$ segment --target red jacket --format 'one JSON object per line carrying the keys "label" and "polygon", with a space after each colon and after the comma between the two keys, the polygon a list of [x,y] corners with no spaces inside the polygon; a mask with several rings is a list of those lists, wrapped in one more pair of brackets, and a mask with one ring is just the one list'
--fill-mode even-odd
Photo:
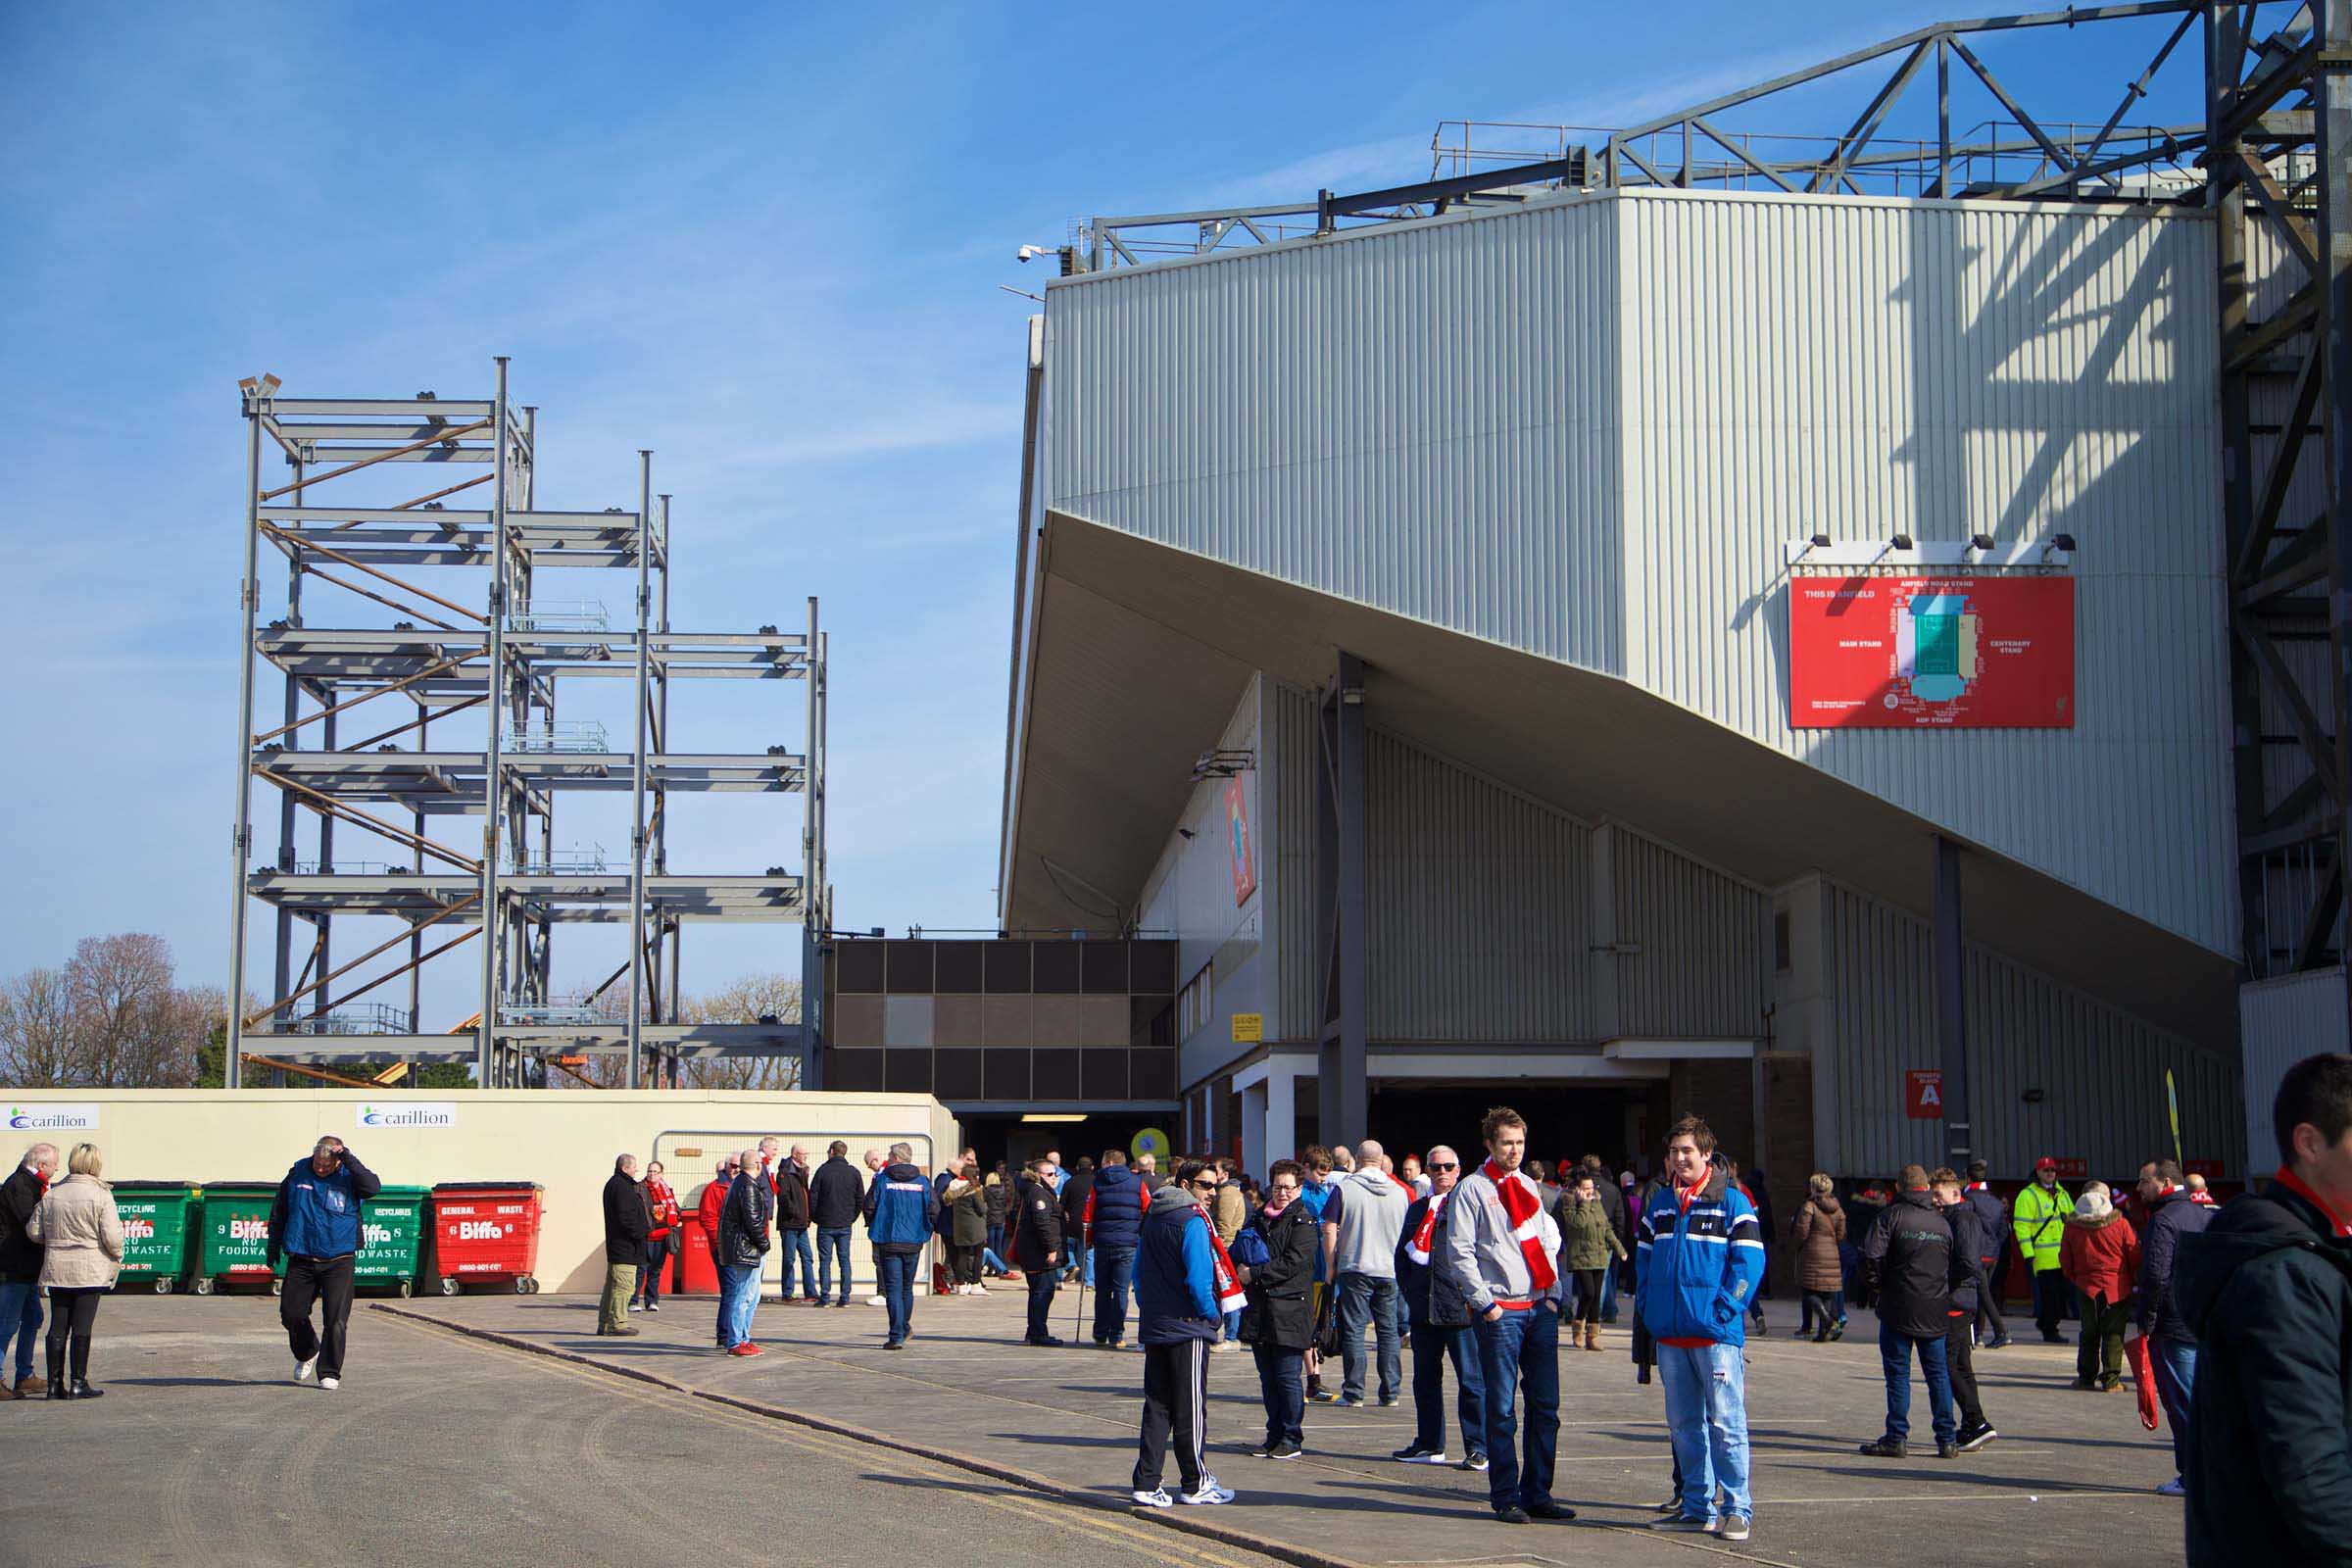
{"label": "red jacket", "polygon": [[646,1184],[646,1197],[653,1223],[648,1236],[649,1243],[664,1240],[680,1223],[681,1211],[674,1192],[662,1178],[652,1178]]}
{"label": "red jacket", "polygon": [[2138,1238],[2131,1222],[2119,1210],[2099,1222],[2069,1215],[2066,1219],[2060,1253],[2060,1269],[2065,1278],[2085,1293],[2098,1296],[2112,1303],[2131,1298],[2139,1266]]}
{"label": "red jacket", "polygon": [[715,1244],[725,1196],[727,1191],[727,1184],[715,1178],[706,1185],[701,1197],[697,1219],[707,1238]]}

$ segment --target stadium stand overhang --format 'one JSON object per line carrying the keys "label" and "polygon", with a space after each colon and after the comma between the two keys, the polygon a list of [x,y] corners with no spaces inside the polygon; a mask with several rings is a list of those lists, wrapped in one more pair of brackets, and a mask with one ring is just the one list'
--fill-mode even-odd
{"label": "stadium stand overhang", "polygon": [[[1371,722],[1586,818],[1620,820],[1765,886],[1819,872],[1923,915],[1931,908],[1934,825],[1896,806],[1612,676],[1503,647],[1170,548],[1059,512],[1047,512],[1016,765],[1003,917],[1013,928],[1101,927],[1107,918],[1095,894],[1135,901],[1190,790],[1193,760],[1215,740],[1254,669],[1311,689],[1329,682],[1338,648],[1365,660]],[[1966,887],[1969,938],[2188,1038],[2224,1043],[2234,1037],[2235,974],[2230,959],[2013,859],[1972,845]]]}

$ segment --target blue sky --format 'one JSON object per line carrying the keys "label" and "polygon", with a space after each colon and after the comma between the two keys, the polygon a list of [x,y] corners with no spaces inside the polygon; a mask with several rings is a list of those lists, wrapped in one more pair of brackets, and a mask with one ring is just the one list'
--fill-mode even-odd
{"label": "blue sky", "polygon": [[[296,396],[485,395],[493,353],[512,354],[516,400],[542,405],[541,506],[633,505],[637,447],[656,449],[656,488],[676,493],[673,622],[685,630],[795,624],[815,592],[833,634],[833,865],[844,925],[992,925],[1024,321],[1039,270],[1012,263],[1019,243],[1058,243],[1081,214],[1290,199],[1426,176],[1431,128],[1448,117],[1619,124],[1932,21],[1941,8],[1849,5],[1070,8],[124,6],[23,3],[1,8],[0,362],[13,395],[0,452],[11,484],[7,706],[13,898],[0,907],[0,966],[58,961],[80,934],[150,928],[172,940],[185,979],[218,981],[225,964],[243,440],[235,379],[269,369]],[[1991,40],[1981,51],[2035,109],[2100,120],[2143,61],[2109,46],[2161,37],[2161,23],[2127,33]],[[714,870],[797,860],[798,807],[742,800],[681,804],[672,866]],[[798,689],[710,682],[679,724],[697,750],[801,743]],[[797,962],[791,932],[689,932],[688,988]],[[1840,129],[1869,82],[1781,105],[1769,129]],[[2193,32],[2153,106],[2133,121],[2180,115],[2200,57]],[[428,994],[427,1027],[464,1000],[470,964]],[[623,851],[626,832],[591,817],[562,837]],[[568,970],[611,967],[592,939]]]}

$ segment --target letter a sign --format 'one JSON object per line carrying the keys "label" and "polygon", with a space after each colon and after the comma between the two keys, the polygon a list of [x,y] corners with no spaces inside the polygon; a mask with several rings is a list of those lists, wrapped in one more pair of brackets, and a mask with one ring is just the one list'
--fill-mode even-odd
{"label": "letter a sign", "polygon": [[1909,1119],[1941,1119],[1943,1115],[1942,1075],[1939,1070],[1912,1069],[1905,1072],[1906,1113]]}

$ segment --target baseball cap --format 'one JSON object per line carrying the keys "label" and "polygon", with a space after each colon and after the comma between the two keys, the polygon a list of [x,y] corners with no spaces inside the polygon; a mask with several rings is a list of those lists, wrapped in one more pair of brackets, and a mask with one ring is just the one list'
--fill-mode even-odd
{"label": "baseball cap", "polygon": [[2045,1169],[2056,1171],[2057,1163],[2054,1158],[2046,1155],[2037,1159],[2034,1168],[2037,1171]]}

